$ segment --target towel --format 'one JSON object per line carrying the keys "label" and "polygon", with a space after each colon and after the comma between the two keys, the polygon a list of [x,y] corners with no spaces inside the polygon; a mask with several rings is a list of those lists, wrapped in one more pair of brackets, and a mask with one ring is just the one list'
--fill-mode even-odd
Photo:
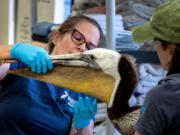
{"label": "towel", "polygon": [[135,96],[133,94],[129,100],[129,106],[131,107],[136,105],[137,104],[137,100]]}
{"label": "towel", "polygon": [[157,85],[158,81],[153,81],[143,80],[139,80],[139,81],[138,85],[142,85],[144,87],[153,87]]}
{"label": "towel", "polygon": [[143,105],[144,99],[145,101],[146,94],[141,94],[143,95],[139,95],[137,98],[137,105],[141,105],[139,106]]}
{"label": "towel", "polygon": [[153,64],[140,64],[139,69],[139,73],[141,77],[146,76],[149,74],[155,75],[158,76],[163,76],[168,72],[164,70],[163,70],[162,66]]}
{"label": "towel", "polygon": [[157,76],[150,74],[145,75],[147,76],[140,75],[139,78],[141,80],[149,81],[154,82],[159,82],[163,77],[164,79],[165,75]]}
{"label": "towel", "polygon": [[155,86],[144,86],[140,84],[138,84],[136,88],[136,92],[142,94],[146,94],[150,89],[154,87]]}

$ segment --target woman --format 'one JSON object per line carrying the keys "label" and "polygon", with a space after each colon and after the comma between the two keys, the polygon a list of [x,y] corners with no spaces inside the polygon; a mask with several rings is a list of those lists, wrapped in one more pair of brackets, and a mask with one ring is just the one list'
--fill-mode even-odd
{"label": "woman", "polygon": [[180,20],[179,16],[180,10],[180,0],[172,0],[165,3],[157,8],[154,13],[150,23],[140,26],[134,29],[133,34],[133,38],[136,42],[140,43],[145,42],[149,40],[154,40],[154,44],[156,47],[156,51],[160,60],[161,64],[164,69],[168,71],[167,77],[161,80],[156,87],[152,88],[147,95],[143,105],[141,108],[141,112],[138,120],[135,126],[136,131],[135,135],[180,135],[180,99],[180,56]]}
{"label": "woman", "polygon": [[[85,97],[85,95],[78,93],[73,92],[69,90],[57,87],[53,85],[26,78],[13,75],[9,74],[5,75],[4,72],[9,69],[14,69],[27,66],[23,64],[17,64],[5,65],[1,65],[0,100],[0,134],[13,135],[17,134],[24,135],[26,134],[31,135],[64,135],[73,134],[77,133],[76,128],[81,129],[77,131],[81,134],[86,134],[93,135],[93,119],[96,112],[96,105],[94,101],[92,105],[90,105],[92,98],[93,97],[86,97],[84,102],[82,98],[79,98],[79,102],[75,104],[76,109],[73,115],[73,110],[74,102],[77,101],[79,96]],[[75,16],[68,19],[62,24],[58,30],[53,33],[52,38],[49,43],[49,53],[52,55],[74,53],[81,52],[93,49],[99,46],[104,40],[102,31],[99,25],[94,20],[82,15],[78,15],[80,16]],[[23,44],[19,43],[12,46],[0,46],[0,59],[5,59],[12,58],[17,59],[23,62],[32,68],[33,72],[41,73],[45,73],[49,70],[53,69],[52,60],[46,51],[42,48]],[[90,118],[82,119],[81,114],[77,110],[81,108],[84,103],[86,108],[82,108],[86,111],[89,111],[88,108],[93,108],[93,113]],[[71,121],[74,116],[74,122]]]}

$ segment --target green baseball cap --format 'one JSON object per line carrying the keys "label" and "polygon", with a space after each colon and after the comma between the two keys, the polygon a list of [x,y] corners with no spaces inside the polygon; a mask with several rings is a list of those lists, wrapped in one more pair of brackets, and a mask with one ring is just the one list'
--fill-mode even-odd
{"label": "green baseball cap", "polygon": [[132,36],[134,41],[138,43],[141,43],[146,42],[155,38],[158,38],[165,41],[173,43],[180,43],[180,0],[171,0],[161,5],[157,8],[156,9],[153,14],[150,22],[143,25],[138,26],[135,28],[134,28]]}

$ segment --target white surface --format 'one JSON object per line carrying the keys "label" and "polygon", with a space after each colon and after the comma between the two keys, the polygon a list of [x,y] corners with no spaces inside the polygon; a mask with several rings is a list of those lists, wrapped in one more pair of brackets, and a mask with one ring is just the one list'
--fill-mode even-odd
{"label": "white surface", "polygon": [[54,22],[54,23],[58,24],[63,22],[64,20],[64,11],[65,13],[64,8],[64,0],[54,0],[54,20],[53,18]]}
{"label": "white surface", "polygon": [[9,0],[9,9],[8,24],[8,44],[14,44],[15,40],[15,0]]}
{"label": "white surface", "polygon": [[115,44],[115,24],[114,26],[115,22],[115,0],[106,0],[106,25],[107,29],[106,36],[106,48],[114,50],[116,49]]}

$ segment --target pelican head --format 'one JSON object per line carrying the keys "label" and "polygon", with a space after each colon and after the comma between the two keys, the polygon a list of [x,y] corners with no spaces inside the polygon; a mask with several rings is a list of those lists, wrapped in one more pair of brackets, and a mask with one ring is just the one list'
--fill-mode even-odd
{"label": "pelican head", "polygon": [[[69,54],[56,56],[52,56],[53,59],[61,59],[66,61],[60,63],[60,64],[74,66],[81,66],[92,68],[100,69],[106,74],[114,78],[115,81],[112,93],[108,104],[108,108],[111,108],[112,111],[113,105],[115,105],[115,98],[120,98],[116,100],[122,100],[127,103],[122,103],[124,105],[126,104],[126,109],[128,109],[128,100],[130,97],[137,82],[137,78],[136,73],[134,69],[134,64],[135,60],[133,57],[126,55],[122,55],[115,51],[107,49],[99,48],[96,49],[84,52],[73,54]],[[118,103],[117,101],[116,106],[119,105],[119,101]],[[105,87],[104,90],[106,89]]]}

